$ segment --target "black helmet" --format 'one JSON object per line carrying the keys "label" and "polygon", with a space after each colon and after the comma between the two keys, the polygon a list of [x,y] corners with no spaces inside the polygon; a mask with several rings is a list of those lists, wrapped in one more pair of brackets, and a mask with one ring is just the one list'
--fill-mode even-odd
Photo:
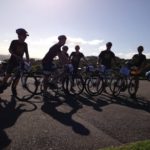
{"label": "black helmet", "polygon": [[80,49],[80,47],[81,46],[77,45],[76,44],[75,49]]}
{"label": "black helmet", "polygon": [[136,49],[138,49],[138,52],[143,52],[144,51],[144,47],[142,46],[140,46]]}
{"label": "black helmet", "polygon": [[106,45],[107,47],[111,47],[112,45],[112,43],[111,42],[107,42]]}
{"label": "black helmet", "polygon": [[16,30],[16,33],[19,35],[24,35],[29,36],[28,32],[24,29],[22,28],[20,28]]}
{"label": "black helmet", "polygon": [[68,45],[67,47],[66,45],[61,48],[64,50],[68,50]]}
{"label": "black helmet", "polygon": [[64,35],[60,35],[59,37],[58,35],[58,40],[66,39],[65,40],[68,38]]}

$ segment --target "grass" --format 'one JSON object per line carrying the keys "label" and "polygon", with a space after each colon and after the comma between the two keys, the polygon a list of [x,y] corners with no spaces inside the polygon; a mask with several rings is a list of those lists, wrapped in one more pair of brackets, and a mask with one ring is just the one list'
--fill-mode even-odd
{"label": "grass", "polygon": [[141,141],[137,142],[124,145],[117,147],[113,147],[101,149],[98,150],[150,150],[150,140],[145,140],[147,141]]}

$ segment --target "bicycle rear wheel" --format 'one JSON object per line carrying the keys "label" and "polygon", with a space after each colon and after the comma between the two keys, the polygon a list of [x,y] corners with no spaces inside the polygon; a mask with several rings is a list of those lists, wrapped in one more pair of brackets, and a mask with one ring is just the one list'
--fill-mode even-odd
{"label": "bicycle rear wheel", "polygon": [[84,88],[84,81],[82,77],[83,76],[77,75],[73,76],[67,76],[63,78],[62,85],[63,90],[66,94],[77,95],[81,94],[83,92]]}

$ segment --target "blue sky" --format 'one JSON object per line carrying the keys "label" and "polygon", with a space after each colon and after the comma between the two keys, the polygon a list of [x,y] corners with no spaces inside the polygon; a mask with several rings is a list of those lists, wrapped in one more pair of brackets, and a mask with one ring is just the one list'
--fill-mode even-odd
{"label": "blue sky", "polygon": [[101,50],[105,49],[106,42],[111,41],[113,44],[112,51],[114,51],[116,55],[122,58],[131,58],[133,54],[137,52],[137,48],[139,45],[143,45],[145,49],[144,53],[150,58],[150,34],[149,30],[150,24],[150,0],[1,0],[0,5],[0,18],[1,22],[0,35],[0,54],[9,54],[8,50],[11,40],[18,38],[14,30],[21,27],[26,29],[30,35],[26,41],[28,43],[29,51],[31,57],[42,58],[49,49],[57,40],[57,36],[61,34],[67,35],[68,39],[66,45],[70,46],[69,47],[69,53],[73,52],[75,44],[79,44],[83,53],[87,56],[92,55],[98,56]]}

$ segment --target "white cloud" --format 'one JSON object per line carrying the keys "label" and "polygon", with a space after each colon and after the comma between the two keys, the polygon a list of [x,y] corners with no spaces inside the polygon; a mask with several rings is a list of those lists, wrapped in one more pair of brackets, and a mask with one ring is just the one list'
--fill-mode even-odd
{"label": "white cloud", "polygon": [[[52,45],[56,43],[58,40],[57,41],[57,36],[52,36],[54,37],[51,37],[43,39],[34,40],[30,39],[28,40],[27,38],[28,47],[29,45],[29,50],[31,57],[36,57],[40,58],[44,57],[44,56]],[[69,52],[70,53],[75,50],[74,49],[75,45],[80,45],[81,47],[81,51],[86,55],[92,55],[96,54],[98,50],[94,50],[96,51],[94,52],[92,47],[99,46],[102,42],[103,44],[103,40],[94,40],[88,41],[81,38],[67,37],[66,45],[68,45],[69,49],[68,53]],[[87,47],[91,47],[91,50],[87,50],[86,46]]]}
{"label": "white cloud", "polygon": [[135,53],[133,52],[128,53],[118,52],[120,53],[116,53],[115,55],[120,58],[127,59],[131,59],[132,57]]}
{"label": "white cloud", "polygon": [[97,39],[89,41],[85,40],[81,38],[76,38],[68,37],[67,39],[67,43],[71,45],[98,45],[104,42],[102,41],[104,40],[97,40]]}
{"label": "white cloud", "polygon": [[[67,40],[66,45],[68,45],[69,49],[68,53],[70,54],[74,49],[75,45],[80,45],[81,49],[79,50],[84,53],[85,56],[98,56],[101,51],[106,49],[106,44],[105,46],[104,40],[96,40],[98,39],[92,40],[86,40],[82,38],[71,37],[67,37]],[[50,47],[58,41],[57,38],[57,36],[53,36],[51,37],[40,39],[27,39],[27,43],[28,43],[30,57],[39,58],[43,58],[44,56],[48,51]],[[135,51],[127,50],[122,51],[124,52],[119,51],[115,51],[115,55],[121,58],[128,59],[132,58],[132,57],[135,53]],[[4,40],[0,42],[0,54],[9,54],[9,53],[8,49],[10,44],[10,40]],[[143,53],[148,57],[146,58],[150,58],[150,53]]]}

